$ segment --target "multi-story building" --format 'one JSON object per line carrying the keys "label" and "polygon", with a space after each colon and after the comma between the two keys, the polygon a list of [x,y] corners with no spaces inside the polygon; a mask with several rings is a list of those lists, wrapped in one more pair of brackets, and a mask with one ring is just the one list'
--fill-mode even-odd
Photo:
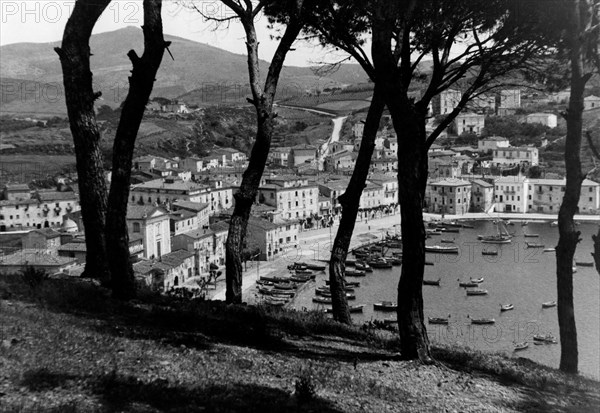
{"label": "multi-story building", "polygon": [[428,212],[446,214],[461,215],[466,214],[469,210],[471,202],[471,183],[460,179],[447,179],[443,180],[429,182],[427,185],[425,200]]}
{"label": "multi-story building", "polygon": [[51,251],[55,251],[61,244],[61,237],[60,233],[50,228],[46,228],[42,229],[38,229],[31,231],[24,235],[21,239],[22,249],[34,249]]}
{"label": "multi-story building", "polygon": [[390,158],[386,158],[372,159],[371,164],[371,171],[380,173],[397,171],[398,165],[398,161],[396,157],[392,157]]}
{"label": "multi-story building", "polygon": [[352,129],[353,131],[353,135],[355,139],[361,139],[363,135],[364,131],[364,124],[363,122],[359,122],[354,124]]}
{"label": "multi-story building", "polygon": [[138,170],[145,171],[149,171],[153,169],[159,169],[163,170],[168,169],[178,168],[178,162],[170,159],[155,156],[147,155],[148,156],[143,156],[133,159],[133,169]]}
{"label": "multi-story building", "polygon": [[362,192],[359,205],[359,209],[371,209],[379,207],[385,205],[385,193],[383,186],[379,184],[371,182],[368,182]]}
{"label": "multi-story building", "polygon": [[454,128],[457,135],[460,135],[464,133],[470,133],[479,136],[482,132],[484,128],[485,124],[485,116],[480,114],[472,113],[461,113],[455,118],[454,123]]}
{"label": "multi-story building", "polygon": [[204,170],[204,167],[203,160],[199,158],[195,157],[191,157],[187,158],[184,158],[181,162],[181,166],[185,169],[190,171],[195,174],[195,173],[200,172]]}
{"label": "multi-story building", "polygon": [[[527,179],[527,212],[553,213],[558,213],[565,191],[566,179]],[[585,178],[582,184],[578,206],[579,214],[600,214],[600,184]]]}
{"label": "multi-story building", "polygon": [[3,189],[3,200],[14,201],[26,200],[31,198],[31,190],[27,184],[6,184]]}
{"label": "multi-story building", "polygon": [[494,202],[496,207],[495,212],[527,212],[527,201],[528,189],[526,181],[526,178],[519,176],[508,176],[499,178],[494,181]]}
{"label": "multi-story building", "polygon": [[186,250],[179,250],[163,255],[160,261],[154,260],[142,260],[132,265],[134,272],[137,281],[147,286],[157,290],[164,291],[183,285],[185,281],[194,276],[193,270],[194,260],[194,255]]}
{"label": "multi-story building", "polygon": [[299,146],[292,147],[288,160],[288,166],[293,167],[297,167],[307,163],[311,163],[316,160],[317,156],[317,148],[307,145],[301,145]]}
{"label": "multi-story building", "polygon": [[535,166],[539,164],[539,152],[537,148],[533,147],[509,147],[507,148],[501,148],[493,150],[493,157],[492,164],[496,166],[513,166],[520,165]]}
{"label": "multi-story building", "polygon": [[280,176],[276,177],[265,178],[265,182],[259,189],[259,202],[275,207],[279,215],[277,219],[288,219],[305,218],[318,213],[318,198],[319,192],[317,184],[309,184],[307,179],[295,176]]}
{"label": "multi-story building", "polygon": [[527,115],[525,119],[526,123],[538,123],[548,127],[553,128],[557,127],[557,117],[555,114],[545,113],[533,113],[528,115]]}
{"label": "multi-story building", "polygon": [[473,110],[480,111],[484,111],[489,114],[490,112],[494,113],[496,109],[496,99],[495,95],[491,94],[482,94],[472,99],[468,107]]}
{"label": "multi-story building", "polygon": [[519,89],[508,89],[500,91],[500,104],[498,108],[498,115],[503,116],[510,115],[515,113],[517,109],[521,107],[521,93]]}
{"label": "multi-story building", "polygon": [[247,249],[252,250],[258,248],[260,252],[259,256],[261,260],[269,260],[290,250],[298,248],[298,235],[300,224],[296,221],[291,221],[278,223],[274,223],[261,218],[251,216],[248,222],[248,229],[245,242]]}
{"label": "multi-story building", "polygon": [[443,114],[441,115],[447,114],[453,111],[456,107],[461,99],[462,93],[458,90],[451,89],[447,89],[439,94],[433,101],[433,113],[436,115]]}
{"label": "multi-story building", "polygon": [[290,147],[278,147],[276,148],[272,148],[269,152],[268,159],[272,165],[277,166],[286,167],[290,166],[289,159],[292,148]]}
{"label": "multi-story building", "polygon": [[381,186],[383,190],[383,194],[382,205],[393,206],[397,205],[399,201],[398,196],[398,181],[396,176],[392,174],[373,174],[367,179],[373,183]]}
{"label": "multi-story building", "polygon": [[[0,200],[0,232],[7,231],[54,227],[60,227],[63,221],[63,217],[72,212],[80,210],[79,197],[77,193],[72,192],[41,191],[28,195],[11,196],[12,200]],[[25,199],[21,196],[29,196]]]}
{"label": "multi-story building", "polygon": [[480,179],[476,179],[471,181],[472,185],[471,196],[471,210],[474,212],[485,212],[489,211],[492,206],[494,202],[494,185],[490,183]]}
{"label": "multi-story building", "polygon": [[171,204],[172,212],[187,211],[193,213],[196,217],[197,222],[196,227],[202,227],[208,225],[209,221],[209,215],[210,211],[209,204],[186,201],[176,201]]}
{"label": "multi-story building", "polygon": [[171,251],[170,221],[168,212],[163,208],[150,205],[135,205],[129,204],[127,211],[127,224],[130,237],[138,234],[142,236],[144,248],[144,258],[154,258],[158,259]]}
{"label": "multi-story building", "polygon": [[511,146],[508,139],[503,137],[497,136],[492,136],[488,137],[481,138],[478,142],[478,152],[486,152],[491,151],[502,148],[507,148]]}
{"label": "multi-story building", "polygon": [[331,154],[326,157],[325,162],[324,168],[326,171],[333,172],[343,170],[353,169],[354,167],[357,155],[355,152],[351,152],[346,150],[342,150]]}

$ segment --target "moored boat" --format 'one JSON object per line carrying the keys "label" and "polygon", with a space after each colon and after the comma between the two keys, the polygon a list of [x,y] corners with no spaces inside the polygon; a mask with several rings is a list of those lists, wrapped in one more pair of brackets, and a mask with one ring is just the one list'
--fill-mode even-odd
{"label": "moored boat", "polygon": [[[358,304],[360,305],[355,305],[349,306],[349,312],[352,313],[362,313],[365,306],[364,304]],[[333,311],[334,310],[329,308],[325,310],[328,313],[332,313]]]}
{"label": "moored boat", "polygon": [[368,272],[373,272],[373,269],[366,263],[361,261],[357,261],[355,265],[356,270]]}
{"label": "moored boat", "polygon": [[428,252],[440,253],[449,254],[458,254],[459,252],[459,247],[457,246],[448,246],[430,245],[426,245],[425,247],[425,251]]}
{"label": "moored boat", "polygon": [[323,304],[330,304],[332,303],[332,299],[327,297],[313,297],[312,300],[314,303]]}
{"label": "moored boat", "polygon": [[476,279],[470,278],[470,282],[478,284],[482,283],[484,280],[484,278],[482,277],[480,277]]}
{"label": "moored boat", "polygon": [[556,301],[548,301],[550,302],[546,302],[542,303],[542,308],[550,308],[558,306]]}
{"label": "moored boat", "polygon": [[486,250],[486,249],[482,251],[482,255],[491,256],[496,256],[498,255],[498,251],[496,250]]}
{"label": "moored boat", "polygon": [[[361,286],[359,281],[347,281],[346,279],[345,284],[346,286],[357,287]],[[330,285],[330,281],[329,280],[325,280],[325,284],[328,286]]]}
{"label": "moored boat", "polygon": [[540,243],[535,243],[525,242],[527,248],[545,248],[545,245]]}
{"label": "moored boat", "polygon": [[397,305],[395,302],[387,301],[381,301],[383,302],[375,303],[373,304],[375,310],[384,311],[396,311],[397,309]]}
{"label": "moored boat", "polygon": [[528,233],[524,233],[524,237],[532,238],[536,238],[539,237],[539,234]]}
{"label": "moored boat", "polygon": [[515,343],[514,346],[514,351],[519,351],[527,349],[529,345],[529,343],[525,342],[521,342],[519,343]]}
{"label": "moored boat", "polygon": [[441,277],[436,280],[423,280],[423,285],[429,285],[436,286],[440,286]]}
{"label": "moored boat", "polygon": [[439,317],[429,317],[428,319],[428,323],[431,324],[440,324],[445,325],[449,324],[449,320],[450,316],[449,314],[447,318]]}
{"label": "moored boat", "polygon": [[367,262],[373,268],[392,268],[392,263],[388,261],[384,258],[379,258]]}
{"label": "moored boat", "polygon": [[487,295],[488,293],[488,291],[484,289],[474,288],[476,289],[467,289],[466,292],[467,295]]}
{"label": "moored boat", "polygon": [[491,318],[485,318],[477,319],[471,318],[471,324],[483,325],[486,324],[493,324],[495,323],[495,319]]}
{"label": "moored boat", "polygon": [[389,257],[385,259],[391,263],[391,264],[396,266],[398,265],[402,265],[402,258],[396,257]]}
{"label": "moored boat", "polygon": [[534,335],[533,338],[534,342],[546,343],[551,344],[556,344],[558,343],[557,338],[550,334],[544,334],[546,335],[537,334],[539,335]]}
{"label": "moored boat", "polygon": [[507,311],[515,309],[513,304],[502,304],[501,303],[500,308],[501,306],[500,311]]}
{"label": "moored boat", "polygon": [[575,261],[576,265],[584,267],[592,267],[594,266],[594,262],[592,261],[588,262],[580,261]]}
{"label": "moored boat", "polygon": [[550,221],[550,226],[553,227],[557,227],[558,225],[558,221],[552,221],[551,223]]}
{"label": "moored boat", "polygon": [[440,241],[443,243],[454,243],[455,240],[453,239],[446,239],[442,238]]}
{"label": "moored boat", "polygon": [[326,266],[319,265],[315,264],[305,263],[295,263],[295,265],[297,265],[301,267],[301,269],[303,269],[315,271],[324,271],[326,268]]}
{"label": "moored boat", "polygon": [[553,247],[549,248],[546,248],[542,251],[547,253],[551,252],[555,252],[555,248]]}
{"label": "moored boat", "polygon": [[366,273],[364,271],[352,270],[345,270],[345,276],[348,277],[361,277],[366,276]]}
{"label": "moored boat", "polygon": [[462,282],[459,280],[458,279],[459,283],[460,288],[461,287],[466,287],[464,288],[471,287],[477,287],[478,285],[479,284],[470,281],[468,282]]}

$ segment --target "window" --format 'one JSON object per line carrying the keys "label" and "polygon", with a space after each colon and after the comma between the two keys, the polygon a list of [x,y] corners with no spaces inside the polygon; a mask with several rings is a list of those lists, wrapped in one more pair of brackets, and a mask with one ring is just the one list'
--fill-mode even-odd
{"label": "window", "polygon": [[136,233],[140,233],[141,231],[140,227],[140,223],[136,222],[134,222],[133,225],[133,232]]}
{"label": "window", "polygon": [[593,200],[593,198],[591,197],[589,197],[589,202],[592,202]]}
{"label": "window", "polygon": [[590,186],[588,192],[593,192],[593,188],[591,187]]}

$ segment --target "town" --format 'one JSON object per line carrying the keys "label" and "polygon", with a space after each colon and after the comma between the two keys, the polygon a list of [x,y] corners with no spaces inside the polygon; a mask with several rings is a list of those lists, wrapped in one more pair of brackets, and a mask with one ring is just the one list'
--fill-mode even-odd
{"label": "town", "polygon": [[[133,160],[132,182],[127,216],[130,249],[137,281],[154,289],[164,292],[182,286],[197,288],[217,279],[223,273],[228,223],[235,201],[234,196],[248,162],[247,154],[229,147],[217,147],[209,155],[169,158],[156,155],[139,156]],[[551,144],[545,132],[526,145],[512,146],[509,137],[486,134],[486,119],[497,119],[521,113],[520,122],[550,130],[558,127],[557,113],[529,112],[521,99],[521,89],[510,89],[477,98],[470,111],[458,115],[442,140],[444,144],[433,144],[429,150],[429,174],[423,211],[445,217],[459,217],[474,213],[541,213],[553,218],[558,213],[565,187],[565,177],[555,173],[541,178],[539,150]],[[340,128],[312,145],[278,146],[272,148],[250,219],[245,244],[245,259],[273,260],[299,247],[301,234],[316,229],[331,227],[339,221],[342,209],[337,198],[347,189],[362,138],[364,113],[358,113],[346,139],[340,140]],[[26,183],[6,183],[0,203],[0,233],[20,239],[20,247],[4,248],[0,264],[0,273],[13,273],[29,265],[51,273],[78,275],[83,271],[86,249],[75,175],[55,177],[57,188],[32,190]],[[384,118],[376,139],[369,177],[360,201],[358,221],[387,216],[399,215],[397,167],[397,140],[388,116]],[[587,178],[582,184],[578,214],[600,214],[600,184]],[[451,89],[440,94],[431,106],[429,128],[434,128],[436,116],[452,112],[462,93]],[[159,105],[154,100],[148,104],[148,112],[190,113],[185,103]],[[586,112],[598,113],[600,98],[591,95],[585,98]],[[558,93],[545,98],[563,104],[566,93]],[[344,123],[346,117],[337,117],[334,122]]]}

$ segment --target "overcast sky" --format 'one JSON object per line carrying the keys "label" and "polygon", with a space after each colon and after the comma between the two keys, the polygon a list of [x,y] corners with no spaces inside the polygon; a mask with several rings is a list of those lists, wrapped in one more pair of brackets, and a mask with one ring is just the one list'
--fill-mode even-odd
{"label": "overcast sky", "polygon": [[[0,0],[0,45],[22,42],[42,43],[60,40],[66,23],[75,2],[71,0]],[[214,30],[215,23],[207,22],[194,11],[189,10],[173,0],[163,0],[163,23],[165,33],[212,45],[236,53],[245,54],[244,33],[239,22],[232,22],[228,30]],[[129,26],[141,26],[143,22],[142,0],[113,0],[101,17],[95,28],[94,33],[110,31]],[[294,46],[296,50],[288,54],[286,65],[305,66],[327,60],[332,61],[338,60],[343,55],[333,55],[330,50],[325,52],[320,46],[312,45],[304,41],[300,41]],[[278,43],[269,39],[269,31],[266,27],[266,18],[262,17],[256,22],[260,43],[259,52],[262,59],[270,60]],[[194,0],[194,4],[206,14],[222,17],[231,16],[232,12],[219,1]]]}

